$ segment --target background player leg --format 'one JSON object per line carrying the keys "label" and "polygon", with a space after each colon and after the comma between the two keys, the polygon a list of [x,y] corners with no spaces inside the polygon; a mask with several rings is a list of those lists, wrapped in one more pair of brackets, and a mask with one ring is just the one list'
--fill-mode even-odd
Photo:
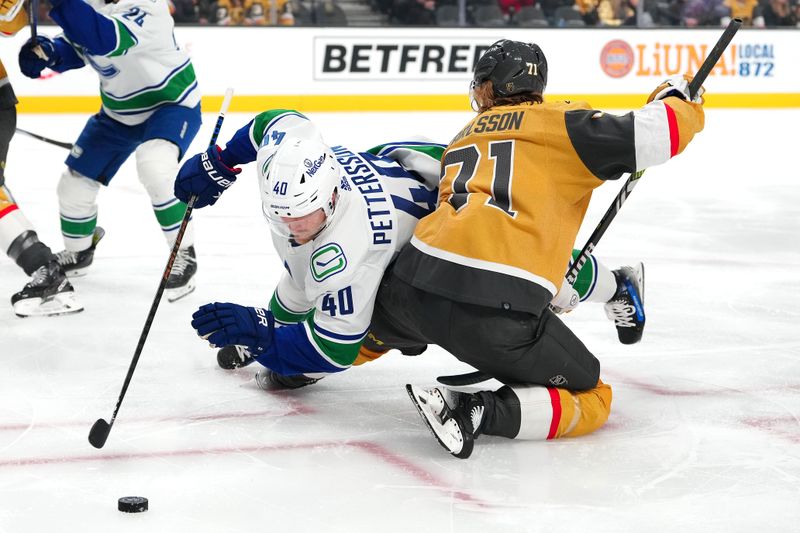
{"label": "background player leg", "polygon": [[[170,248],[174,245],[176,236],[186,210],[186,205],[174,196],[173,181],[178,172],[179,147],[172,142],[161,139],[155,139],[144,142],[135,150],[138,176],[150,196],[156,218],[160,225]],[[195,287],[195,276],[197,269],[194,241],[193,223],[190,221],[182,240],[166,286],[166,294],[168,301],[174,301],[192,292]]]}
{"label": "background player leg", "polygon": [[15,314],[22,317],[67,314],[83,311],[83,306],[75,299],[74,292],[55,256],[47,246],[40,242],[31,224],[18,208],[7,188],[0,185],[0,247],[33,279],[19,292],[11,296],[11,300]]}
{"label": "background player leg", "polygon": [[57,254],[58,260],[68,275],[73,276],[84,275],[88,267],[92,264],[94,252],[97,244],[104,235],[104,231],[97,226],[97,197],[101,184],[96,181],[80,174],[66,167],[62,175],[57,188],[58,193],[62,235],[64,239],[65,249]]}

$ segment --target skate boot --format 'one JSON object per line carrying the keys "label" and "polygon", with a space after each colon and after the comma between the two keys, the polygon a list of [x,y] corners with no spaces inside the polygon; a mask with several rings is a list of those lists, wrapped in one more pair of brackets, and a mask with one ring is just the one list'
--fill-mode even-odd
{"label": "skate boot", "polygon": [[262,390],[272,391],[279,390],[296,389],[310,385],[319,381],[323,377],[314,378],[303,375],[304,374],[289,376],[285,376],[267,368],[263,368],[257,372],[255,378],[258,385]]}
{"label": "skate boot", "polygon": [[484,402],[480,394],[473,394],[456,392],[444,387],[425,389],[412,385],[405,385],[408,394],[423,420],[439,443],[443,447],[456,457],[466,459],[471,455],[474,447],[474,440],[479,435],[485,409]]}
{"label": "skate boot", "polygon": [[82,305],[75,300],[74,291],[58,261],[54,260],[35,271],[31,280],[22,290],[11,297],[12,306],[16,315],[21,317],[38,316],[51,316],[76,313],[84,309]]}
{"label": "skate boot", "polygon": [[191,293],[195,288],[195,282],[194,278],[197,271],[197,265],[195,251],[193,245],[183,249],[179,249],[174,261],[170,274],[165,287],[168,301],[173,302]]}
{"label": "skate boot", "polygon": [[244,367],[254,362],[256,360],[246,347],[236,345],[232,345],[221,348],[217,354],[217,361],[219,366],[224,369],[230,370]]}
{"label": "skate boot", "polygon": [[88,267],[92,264],[95,249],[100,240],[104,237],[105,233],[102,227],[97,226],[93,233],[91,246],[87,250],[77,251],[63,250],[55,255],[58,261],[68,277],[79,277],[85,275]]}
{"label": "skate boot", "polygon": [[627,266],[613,271],[617,284],[617,290],[613,297],[605,305],[605,312],[609,319],[614,321],[618,334],[619,341],[624,344],[635,344],[641,340],[645,323],[644,298],[644,265],[640,262],[635,268]]}

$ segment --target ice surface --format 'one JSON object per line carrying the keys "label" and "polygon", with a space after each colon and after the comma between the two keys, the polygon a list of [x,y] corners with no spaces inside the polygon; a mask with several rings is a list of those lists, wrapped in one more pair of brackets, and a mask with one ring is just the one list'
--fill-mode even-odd
{"label": "ice surface", "polygon": [[[268,394],[255,387],[252,367],[229,373],[217,368],[213,351],[193,334],[188,318],[199,305],[215,300],[265,306],[281,270],[263,220],[252,166],[213,208],[196,211],[198,290],[178,303],[162,302],[128,394],[104,450],[94,450],[86,440],[93,421],[110,416],[169,253],[130,160],[101,196],[99,222],[107,231],[88,276],[73,281],[87,311],[74,316],[28,319],[15,318],[7,299],[27,281],[11,260],[0,258],[0,366],[0,532],[158,532],[352,531],[579,531],[784,532],[800,530],[800,262],[800,198],[797,135],[779,133],[800,118],[800,110],[708,110],[706,129],[680,158],[648,171],[598,247],[597,254],[611,267],[643,260],[647,268],[647,329],[640,345],[621,346],[600,305],[585,304],[565,319],[602,361],[604,379],[615,388],[610,422],[594,435],[572,440],[527,443],[481,436],[469,461],[452,458],[428,434],[402,388],[405,382],[432,383],[435,376],[468,369],[435,347],[417,358],[392,354],[299,391]],[[7,172],[8,185],[46,243],[61,250],[55,189],[66,151],[17,134],[12,143]],[[313,114],[329,142],[361,149],[416,133],[447,143],[470,117],[463,113]],[[22,115],[19,126],[61,140],[74,140],[87,117]],[[621,184],[615,182],[597,191],[578,241],[587,238]],[[151,510],[138,516],[117,512],[117,498],[129,495],[148,496]],[[216,116],[210,111],[191,152],[203,150]],[[225,140],[250,117],[230,114],[220,137]]]}

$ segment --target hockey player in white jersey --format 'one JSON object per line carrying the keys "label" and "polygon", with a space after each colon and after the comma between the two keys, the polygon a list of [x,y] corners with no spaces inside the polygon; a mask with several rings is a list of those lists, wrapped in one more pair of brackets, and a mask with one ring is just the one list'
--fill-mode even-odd
{"label": "hockey player in white jersey", "polygon": [[[443,146],[424,142],[412,142],[385,148],[416,160],[420,173],[412,175],[392,159],[324,144],[317,127],[299,112],[279,110],[262,113],[236,134],[221,153],[215,147],[185,162],[176,182],[176,194],[180,199],[198,193],[197,207],[216,202],[219,180],[210,179],[202,162],[214,161],[218,174],[231,182],[236,178],[232,166],[256,160],[263,210],[272,230],[273,244],[286,268],[267,309],[250,308],[228,303],[211,303],[200,308],[193,316],[192,326],[214,346],[225,347],[217,357],[221,367],[232,368],[252,362],[253,357],[268,368],[257,375],[260,386],[292,388],[314,382],[320,375],[342,371],[357,361],[362,343],[368,332],[375,299],[383,272],[411,235],[418,220],[435,208],[439,161]],[[362,352],[362,360],[371,356]]]}
{"label": "hockey player in white jersey", "polygon": [[[109,183],[126,159],[135,151],[138,176],[150,196],[154,213],[170,247],[173,243],[187,206],[174,197],[172,184],[180,160],[201,125],[200,95],[193,67],[188,55],[176,44],[167,0],[126,0],[105,3],[95,0],[90,4],[81,0],[51,0],[50,17],[63,29],[63,34],[53,38],[39,36],[23,45],[19,57],[21,72],[32,78],[38,78],[45,67],[60,73],[88,65],[96,71],[100,79],[101,110],[89,119],[68,157],[58,188],[61,227],[66,249],[58,254],[59,261],[69,275],[81,275],[92,262],[95,248],[104,232],[97,225],[97,197],[100,187]],[[193,227],[189,224],[166,286],[167,298],[172,301],[193,291],[196,268]]]}
{"label": "hockey player in white jersey", "polygon": [[[218,352],[218,365],[229,370],[258,361],[265,366],[256,376],[262,388],[296,388],[315,382],[319,377],[374,359],[387,351],[377,338],[369,338],[372,314],[383,273],[400,250],[409,240],[418,221],[435,208],[443,145],[417,141],[385,144],[360,154],[343,147],[327,147],[313,123],[296,111],[276,110],[262,113],[235,134],[224,150],[213,147],[185,162],[174,185],[177,198],[185,199],[197,194],[196,207],[212,205],[235,180],[240,170],[235,166],[256,160],[263,211],[271,226],[274,245],[286,269],[266,310],[229,303],[211,303],[200,308],[193,316],[192,326],[214,346],[224,347]],[[591,258],[576,296],[583,300],[606,302],[617,287],[614,274]],[[553,303],[563,309],[577,305],[571,289],[562,291]],[[419,354],[426,346],[403,344],[403,353]]]}

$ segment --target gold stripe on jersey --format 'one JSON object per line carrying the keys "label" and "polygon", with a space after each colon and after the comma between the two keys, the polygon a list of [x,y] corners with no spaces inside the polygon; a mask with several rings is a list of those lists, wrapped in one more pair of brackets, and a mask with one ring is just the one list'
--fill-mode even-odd
{"label": "gold stripe on jersey", "polygon": [[[590,109],[585,103],[556,103],[497,107],[479,115],[460,133],[444,154],[439,206],[435,212],[421,220],[415,231],[415,238],[426,245],[425,253],[453,262],[513,276],[513,272],[492,266],[497,263],[528,274],[515,276],[538,284],[555,294],[564,275],[577,232],[589,203],[592,190],[603,183],[584,165],[571,143],[564,116],[568,110]],[[459,257],[470,258],[475,261],[461,261]]]}

